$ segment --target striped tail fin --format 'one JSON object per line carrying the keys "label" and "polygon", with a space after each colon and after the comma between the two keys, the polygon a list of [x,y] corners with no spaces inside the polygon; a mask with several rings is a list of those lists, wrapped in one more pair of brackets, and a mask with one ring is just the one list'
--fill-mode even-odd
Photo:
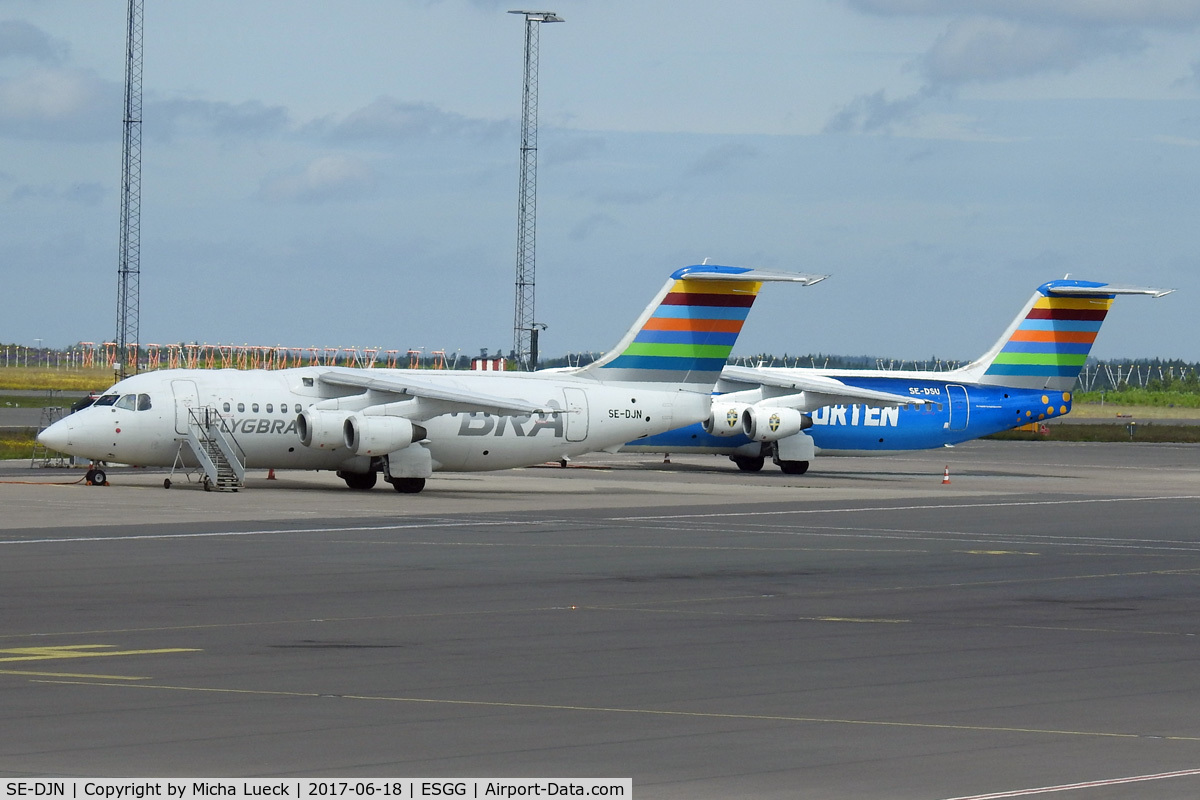
{"label": "striped tail fin", "polygon": [[811,285],[826,277],[722,266],[702,265],[678,269],[614,349],[579,372],[606,381],[671,383],[692,385],[710,390],[724,368],[763,281],[793,281]]}
{"label": "striped tail fin", "polygon": [[1159,297],[1172,291],[1074,280],[1058,280],[1043,284],[996,344],[982,358],[965,368],[966,372],[979,373],[975,380],[983,384],[1068,392],[1072,390],[1116,295],[1121,294],[1141,294]]}

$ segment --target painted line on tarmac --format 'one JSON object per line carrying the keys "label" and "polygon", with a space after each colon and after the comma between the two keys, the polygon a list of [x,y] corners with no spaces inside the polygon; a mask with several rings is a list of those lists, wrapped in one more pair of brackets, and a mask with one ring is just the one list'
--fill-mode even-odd
{"label": "painted line on tarmac", "polygon": [[1107,787],[1200,775],[1200,768],[1128,777],[1090,781],[1052,786],[949,798],[948,800],[998,800],[1002,798],[1013,798],[1070,791],[1081,789]]}
{"label": "painted line on tarmac", "polygon": [[675,519],[740,517],[747,516],[770,516],[841,513],[940,510],[1049,506],[1112,503],[1170,501],[1185,500],[1200,500],[1200,495],[1182,495],[1178,496],[1127,497],[1109,498],[1093,498],[1060,500],[977,503],[866,507],[843,507],[820,509],[799,509],[772,511],[723,512],[667,515],[650,515],[606,518],[610,521],[662,520]]}
{"label": "painted line on tarmac", "polygon": [[[420,529],[478,528],[562,524],[561,520],[510,519],[506,520],[453,520],[417,521],[401,524],[211,531],[184,533],[129,535],[101,535],[57,538],[45,537],[30,539],[0,539],[0,546],[76,543],[167,540],[282,535],[398,531]],[[590,524],[618,522],[650,522],[674,520],[696,520],[741,517],[765,517],[793,515],[840,514],[859,512],[883,512],[1075,505],[1084,504],[1200,500],[1200,495],[1139,497],[1018,502],[829,508],[715,513],[608,517],[591,520]]]}
{"label": "painted line on tarmac", "polygon": [[132,650],[112,650],[113,645],[90,644],[82,645],[47,646],[0,649],[0,662],[20,662],[88,658],[119,657],[141,655],[151,655],[188,652],[200,652],[195,648],[175,648]]}
{"label": "painted line on tarmac", "polygon": [[795,716],[785,715],[713,712],[620,707],[589,706],[396,696],[301,692],[155,684],[111,684],[102,682],[37,680],[31,682],[64,685],[81,685],[146,690],[258,696],[262,697],[338,699],[355,701],[570,712],[585,712],[605,714],[627,714],[680,718],[798,723],[990,733],[1007,733],[1103,739],[1152,739],[1161,741],[1200,742],[1200,736],[1149,735],[1136,733],[1028,728],[999,726],[930,723]]}
{"label": "painted line on tarmac", "polygon": [[70,679],[82,679],[92,681],[118,681],[137,681],[150,680],[150,676],[132,676],[73,673],[44,672],[13,670],[0,670],[0,675]]}
{"label": "painted line on tarmac", "polygon": [[341,526],[288,529],[265,529],[241,531],[210,531],[193,533],[97,536],[0,540],[0,545],[14,545],[159,540],[217,537],[239,537],[317,533],[368,532],[421,529],[529,525],[529,520],[506,520],[502,521],[462,521],[381,525],[375,526]]}

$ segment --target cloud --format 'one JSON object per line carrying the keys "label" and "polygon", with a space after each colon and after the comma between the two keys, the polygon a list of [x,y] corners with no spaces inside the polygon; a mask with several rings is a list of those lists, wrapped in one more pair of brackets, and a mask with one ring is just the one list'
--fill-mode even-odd
{"label": "cloud", "polygon": [[24,21],[18,20],[0,20],[0,59],[11,58],[26,58],[40,63],[56,65],[63,63],[66,59],[69,51],[67,44],[50,36],[40,29]]}
{"label": "cloud", "polygon": [[1108,55],[1133,53],[1145,49],[1146,43],[1140,34],[1134,30],[1029,24],[983,17],[954,20],[920,61],[930,89],[937,90],[954,87],[969,82],[992,82],[1052,72],[1067,72],[1084,63]]}
{"label": "cloud", "polygon": [[1152,29],[1180,30],[1200,26],[1200,0],[1147,0],[1138,3],[1125,0],[845,0],[849,6],[867,14],[884,17],[930,17],[947,19],[946,28],[912,66],[923,76],[923,86],[912,95],[889,101],[883,91],[859,96],[837,111],[824,128],[828,132],[889,132],[895,124],[914,120],[930,98],[953,96],[962,86],[988,84],[1049,74],[1067,74],[1084,65],[1109,57],[1121,57],[1142,52],[1149,46],[1145,34]]}
{"label": "cloud", "polygon": [[760,154],[758,150],[744,143],[730,142],[715,147],[702,154],[686,171],[688,177],[700,177],[723,174],[735,169],[738,164],[756,159]]}
{"label": "cloud", "polygon": [[0,135],[20,138],[77,141],[95,141],[120,136],[123,87],[99,78],[94,72],[71,68],[51,68],[39,67],[13,77],[0,79]]}
{"label": "cloud", "polygon": [[408,103],[384,96],[349,114],[339,122],[327,117],[314,123],[308,128],[332,142],[390,142],[420,138],[438,138],[454,136],[471,136],[489,138],[499,135],[509,136],[511,127],[508,123],[500,123],[470,118],[453,112],[444,111],[429,103]]}
{"label": "cloud", "polygon": [[847,0],[849,5],[865,13],[881,16],[934,16],[947,17],[982,16],[1026,22],[1172,28],[1200,25],[1200,3],[1193,0],[1047,0]]}
{"label": "cloud", "polygon": [[285,133],[289,130],[290,121],[288,111],[280,106],[269,106],[257,101],[248,101],[236,104],[209,101],[173,99],[145,103],[143,114],[144,135],[170,140],[177,136],[197,133],[212,134],[224,138],[257,138]]}
{"label": "cloud", "polygon": [[1191,64],[1191,73],[1177,80],[1172,84],[1177,88],[1200,88],[1200,59]]}
{"label": "cloud", "polygon": [[620,227],[618,221],[610,215],[602,213],[596,213],[588,216],[576,223],[569,232],[569,238],[575,242],[583,241],[604,230],[611,230]]}
{"label": "cloud", "polygon": [[313,161],[302,170],[288,174],[273,174],[264,179],[259,190],[260,199],[274,203],[320,203],[362,199],[373,191],[376,185],[376,178],[369,165],[360,159],[344,156],[326,156]]}
{"label": "cloud", "polygon": [[54,202],[63,201],[84,206],[96,206],[101,202],[107,192],[102,184],[91,182],[79,182],[71,185],[65,189],[59,189],[48,185],[38,186],[23,184],[15,187],[10,194],[10,199],[14,202],[37,200]]}
{"label": "cloud", "polygon": [[885,92],[881,90],[872,94],[859,96],[836,113],[824,127],[824,133],[873,133],[888,130],[894,125],[911,121],[918,111],[924,97],[924,93],[896,100],[888,100]]}

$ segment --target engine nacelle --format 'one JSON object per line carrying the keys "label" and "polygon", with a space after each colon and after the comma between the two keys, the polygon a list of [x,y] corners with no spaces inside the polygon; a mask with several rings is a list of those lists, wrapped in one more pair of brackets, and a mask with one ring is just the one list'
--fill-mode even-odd
{"label": "engine nacelle", "polygon": [[772,442],[795,434],[814,425],[812,418],[796,409],[766,406],[751,406],[742,411],[741,424],[741,431],[751,439],[761,442]]}
{"label": "engine nacelle", "polygon": [[704,423],[704,429],[706,433],[719,437],[731,437],[743,434],[741,420],[743,413],[752,407],[746,404],[725,402],[714,400],[711,407],[710,415]]}
{"label": "engine nacelle", "polygon": [[342,428],[344,446],[361,456],[380,456],[401,450],[414,442],[426,438],[426,432],[424,428],[403,417],[376,415],[353,414],[345,419]]}
{"label": "engine nacelle", "polygon": [[347,411],[336,411],[308,409],[299,414],[297,421],[297,431],[303,446],[331,450],[344,447],[342,428],[348,415]]}

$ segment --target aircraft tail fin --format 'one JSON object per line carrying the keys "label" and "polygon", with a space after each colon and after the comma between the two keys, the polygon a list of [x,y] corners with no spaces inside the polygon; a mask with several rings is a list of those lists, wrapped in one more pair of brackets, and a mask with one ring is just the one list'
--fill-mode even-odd
{"label": "aircraft tail fin", "polygon": [[826,278],[822,276],[706,264],[678,269],[617,345],[602,357],[577,372],[605,381],[670,383],[691,385],[711,389],[724,367],[761,286],[764,281],[791,281],[810,285]]}
{"label": "aircraft tail fin", "polygon": [[1136,294],[1160,297],[1174,291],[1064,279],[1049,282],[1040,286],[1020,313],[1001,337],[984,356],[961,370],[966,379],[984,384],[1067,392],[1072,390],[1113,301],[1118,294]]}

